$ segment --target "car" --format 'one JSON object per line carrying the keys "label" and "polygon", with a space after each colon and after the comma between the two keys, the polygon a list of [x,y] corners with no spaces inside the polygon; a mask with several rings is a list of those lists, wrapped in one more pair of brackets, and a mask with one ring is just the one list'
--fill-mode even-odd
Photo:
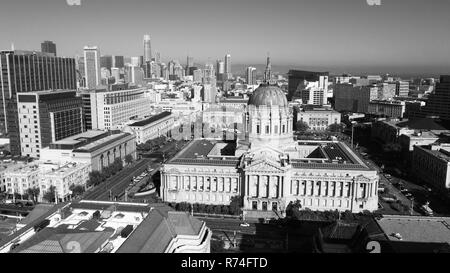
{"label": "car", "polygon": [[408,189],[407,189],[404,188],[399,191],[404,194],[406,193],[409,193]]}
{"label": "car", "polygon": [[385,176],[387,179],[391,179],[393,177],[389,174],[385,174]]}
{"label": "car", "polygon": [[400,240],[402,240],[402,237],[400,233],[394,233],[390,234],[390,235]]}
{"label": "car", "polygon": [[248,227],[251,225],[247,223],[241,223],[240,226],[243,227]]}

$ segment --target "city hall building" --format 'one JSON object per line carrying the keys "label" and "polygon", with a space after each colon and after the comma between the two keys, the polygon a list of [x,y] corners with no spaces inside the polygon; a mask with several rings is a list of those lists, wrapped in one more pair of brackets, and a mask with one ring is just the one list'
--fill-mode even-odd
{"label": "city hall building", "polygon": [[161,194],[164,201],[228,205],[233,196],[242,196],[244,200],[244,210],[247,215],[265,215],[283,213],[289,203],[299,200],[303,208],[309,208],[313,210],[333,210],[359,212],[364,210],[375,211],[379,205],[377,192],[379,177],[376,170],[372,169],[347,146],[343,143],[335,141],[293,141],[293,113],[282,90],[275,86],[264,84],[255,90],[248,102],[246,117],[245,140],[223,141],[200,139],[194,141],[164,164],[161,173]]}

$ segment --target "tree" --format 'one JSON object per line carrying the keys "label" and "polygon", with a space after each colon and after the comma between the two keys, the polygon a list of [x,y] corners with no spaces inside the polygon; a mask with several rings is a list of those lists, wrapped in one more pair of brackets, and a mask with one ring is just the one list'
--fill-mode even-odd
{"label": "tree", "polygon": [[224,204],[221,208],[221,213],[225,215],[229,214],[230,211],[229,206],[225,205]]}
{"label": "tree", "polygon": [[122,170],[123,168],[123,163],[121,159],[120,158],[116,158],[113,163],[112,166],[115,171],[116,169],[116,172],[118,172]]}
{"label": "tree", "polygon": [[343,126],[341,123],[335,123],[330,125],[329,125],[327,129],[328,131],[333,132],[342,132],[344,127]]}
{"label": "tree", "polygon": [[229,208],[229,212],[234,215],[239,215],[242,207],[243,207],[243,201],[242,196],[234,196],[232,197],[231,198],[230,206]]}
{"label": "tree", "polygon": [[310,129],[309,125],[305,122],[301,120],[296,123],[296,130],[300,132],[305,132],[309,130]]}
{"label": "tree", "polygon": [[32,200],[36,203],[40,192],[40,188],[39,187],[36,187],[32,188],[28,188],[27,192],[28,196],[32,198]]}
{"label": "tree", "polygon": [[78,196],[84,193],[85,190],[84,186],[80,185],[78,185],[72,184],[69,188],[72,192],[72,193],[74,196]]}
{"label": "tree", "polygon": [[131,164],[133,161],[133,157],[129,154],[125,156],[125,161],[127,164]]}
{"label": "tree", "polygon": [[103,174],[98,171],[92,171],[89,175],[89,176],[88,186],[94,185],[95,186],[99,184],[104,181],[105,178]]}
{"label": "tree", "polygon": [[217,205],[215,206],[214,207],[214,214],[221,214],[222,210],[221,211],[221,206]]}
{"label": "tree", "polygon": [[49,190],[44,193],[43,196],[44,199],[51,203],[51,202],[55,202],[55,195],[56,187],[52,185],[53,186],[50,186]]}

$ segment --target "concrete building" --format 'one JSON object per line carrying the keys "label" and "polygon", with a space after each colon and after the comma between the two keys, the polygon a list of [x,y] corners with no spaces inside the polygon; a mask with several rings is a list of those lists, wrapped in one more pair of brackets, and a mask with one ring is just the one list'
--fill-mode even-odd
{"label": "concrete building", "polygon": [[108,167],[113,163],[116,158],[120,159],[124,162],[127,155],[131,155],[134,160],[136,159],[136,145],[135,136],[128,133],[124,133],[119,131],[89,131],[51,143],[50,146],[41,150],[41,154],[40,161],[44,163],[48,162],[55,163],[67,163],[74,162],[87,163],[91,164],[92,171],[101,171],[104,167]]}
{"label": "concrete building", "polygon": [[26,194],[29,188],[39,188],[39,177],[41,170],[39,169],[39,165],[35,164],[26,164],[24,165],[20,164],[13,167],[4,172],[3,176],[5,180],[6,186],[6,193],[11,194],[18,194],[22,195]]}
{"label": "concrete building", "polygon": [[86,91],[81,94],[84,104],[85,113],[89,113],[91,129],[110,130],[117,129],[119,125],[125,123],[134,118],[143,118],[150,115],[152,110],[149,106],[152,102],[152,98],[146,95],[146,89],[144,88],[129,89],[129,88],[124,89],[120,88],[119,90],[114,90],[99,89]]}
{"label": "concrete building", "polygon": [[54,42],[50,41],[45,41],[41,43],[41,51],[44,53],[49,53],[54,54],[55,58],[57,55],[56,44]]}
{"label": "concrete building", "polygon": [[412,171],[420,180],[433,187],[447,194],[450,187],[450,144],[439,144],[441,145],[415,146],[412,157]]}
{"label": "concrete building", "polygon": [[0,101],[0,133],[4,134],[8,133],[10,140],[10,150],[13,155],[20,155],[21,150],[20,142],[17,107],[17,92],[29,92],[47,90],[73,90],[77,88],[77,79],[75,65],[75,59],[55,57],[52,53],[45,53],[30,51],[14,50],[12,51],[0,51],[0,90],[2,98]]}
{"label": "concrete building", "polygon": [[406,110],[406,104],[404,101],[388,100],[373,100],[369,102],[368,111],[367,113],[375,115],[380,115],[391,118],[403,118]]}
{"label": "concrete building", "polygon": [[323,108],[300,108],[297,114],[297,121],[302,121],[309,125],[310,130],[319,131],[323,131],[328,129],[331,124],[341,124],[341,114],[338,112],[331,109]]}
{"label": "concrete building", "polygon": [[368,113],[369,102],[378,98],[378,88],[374,86],[359,86],[352,84],[336,84],[333,91],[334,96],[335,100],[335,110],[340,111],[346,111],[362,113]]}
{"label": "concrete building", "polygon": [[56,196],[58,200],[63,202],[69,200],[70,196],[72,195],[70,189],[72,185],[85,187],[89,179],[89,174],[91,171],[91,165],[88,163],[82,163],[72,162],[70,163],[66,163],[62,165],[56,164],[50,164],[53,166],[44,166],[47,164],[42,164],[40,167],[44,169],[39,176],[39,181],[40,195],[38,199],[42,200],[43,195],[49,190],[51,186],[55,187]]}
{"label": "concrete building", "polygon": [[164,201],[215,204],[229,204],[232,196],[242,196],[244,201],[244,213],[250,217],[272,217],[276,214],[285,212],[286,205],[299,199],[303,207],[315,210],[333,210],[358,212],[364,210],[375,211],[378,207],[378,172],[372,169],[349,148],[344,143],[325,141],[294,141],[292,126],[293,118],[292,109],[289,109],[286,95],[277,86],[261,85],[249,99],[247,113],[246,137],[245,141],[226,142],[203,139],[195,140],[174,157],[165,163],[161,171],[161,194]]}
{"label": "concrete building", "polygon": [[113,59],[113,64],[112,66],[121,69],[119,68],[124,68],[124,64],[125,64],[124,60],[124,56],[114,56]]}
{"label": "concrete building", "polygon": [[304,81],[311,82],[315,82],[319,81],[320,76],[329,76],[329,72],[316,72],[308,71],[294,70],[290,70],[288,74],[288,96],[287,96],[289,101],[293,100],[295,98],[301,98],[301,96],[299,96],[301,89],[300,87],[303,85]]}
{"label": "concrete building", "polygon": [[168,134],[173,127],[175,122],[174,118],[170,112],[163,112],[146,119],[135,122],[124,127],[125,128],[121,130],[135,135],[137,144],[141,144],[153,139],[157,138],[161,136],[168,136]]}
{"label": "concrete building", "polygon": [[314,105],[322,106],[327,104],[328,84],[328,76],[319,76],[318,81],[305,81],[297,87],[297,91],[300,91],[301,97],[303,104]]}
{"label": "concrete building", "polygon": [[84,46],[84,59],[86,83],[86,88],[91,89],[97,88],[97,87],[101,85],[100,55],[100,51],[98,47],[94,46],[95,47],[90,47],[86,46],[85,48]]}
{"label": "concrete building", "polygon": [[40,91],[38,92],[32,92],[18,93],[17,106],[18,111],[20,136],[21,152],[22,156],[27,156],[35,158],[39,158],[41,149],[48,146],[52,142],[83,132],[82,101],[79,97],[76,97],[76,91]]}
{"label": "concrete building", "polygon": [[254,67],[247,67],[246,72],[246,80],[247,84],[251,85],[255,85],[256,83],[256,68]]}
{"label": "concrete building", "polygon": [[113,64],[113,57],[110,55],[100,56],[100,66],[101,68],[105,68],[109,70],[111,73],[111,69]]}
{"label": "concrete building", "polygon": [[405,81],[397,81],[396,84],[396,91],[395,95],[401,97],[408,97],[409,93],[409,82]]}
{"label": "concrete building", "polygon": [[[130,203],[122,202],[109,202],[83,200],[75,202],[61,203],[46,209],[34,219],[29,219],[25,225],[0,242],[0,253],[110,253],[209,253],[212,232],[203,221],[198,220],[187,213],[174,211],[169,207],[163,204]],[[33,228],[44,221],[49,221],[48,225],[38,232]]]}
{"label": "concrete building", "polygon": [[144,35],[143,41],[144,49],[144,62],[148,62],[152,61],[152,57],[151,42],[150,35]]}
{"label": "concrete building", "polygon": [[377,100],[388,100],[394,98],[396,94],[396,84],[394,83],[380,83],[375,86],[378,88]]}
{"label": "concrete building", "polygon": [[423,107],[421,111],[415,116],[436,116],[443,120],[450,121],[450,75],[444,75],[440,77],[440,82],[436,84],[434,93],[430,94],[427,102],[425,107]]}

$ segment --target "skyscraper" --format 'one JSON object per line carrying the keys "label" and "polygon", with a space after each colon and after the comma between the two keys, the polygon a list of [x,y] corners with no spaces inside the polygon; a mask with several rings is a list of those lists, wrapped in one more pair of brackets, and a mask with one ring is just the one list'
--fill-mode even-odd
{"label": "skyscraper", "polygon": [[45,42],[41,43],[41,51],[45,53],[53,53],[55,57],[57,55],[56,52],[56,44],[51,41],[43,41]]}
{"label": "skyscraper", "polygon": [[112,56],[108,55],[105,55],[100,57],[100,66],[101,68],[105,68],[111,71],[111,67],[113,67],[113,60]]}
{"label": "skyscraper", "polygon": [[17,51],[0,51],[0,133],[9,133],[11,153],[16,155],[20,155],[20,143],[17,104],[17,92],[31,92],[36,91],[62,89],[60,90],[76,89],[76,78],[75,59],[55,57],[53,54],[37,52],[15,50]]}
{"label": "skyscraper", "polygon": [[223,80],[223,76],[225,72],[225,63],[222,61],[221,60],[217,60],[216,65],[216,76],[217,80],[221,81]]}
{"label": "skyscraper", "polygon": [[22,156],[29,156],[35,158],[39,158],[41,149],[49,146],[50,143],[78,134],[83,132],[82,99],[76,96],[76,90],[71,91],[49,91],[27,92],[17,93],[18,101],[18,109],[20,134],[21,152]]}
{"label": "skyscraper", "polygon": [[254,67],[247,67],[246,74],[246,80],[248,85],[256,85],[256,68]]}
{"label": "skyscraper", "polygon": [[124,57],[122,56],[114,56],[113,61],[113,67],[120,68],[124,68]]}
{"label": "skyscraper", "polygon": [[93,47],[86,46],[84,49],[85,70],[86,78],[86,87],[90,89],[93,89],[101,85],[101,81],[100,58],[100,53],[99,48],[95,46]]}
{"label": "skyscraper", "polygon": [[270,82],[272,76],[271,67],[271,62],[269,53],[267,57],[267,61],[266,68],[264,74],[264,81],[266,82]]}
{"label": "skyscraper", "polygon": [[144,62],[148,62],[152,60],[151,46],[151,42],[150,37],[149,35],[144,35],[143,44],[144,42]]}
{"label": "skyscraper", "polygon": [[160,52],[155,52],[155,62],[158,64],[162,63],[161,62],[161,56]]}
{"label": "skyscraper", "polygon": [[194,61],[193,57],[187,56],[186,71],[186,75],[192,75],[188,72],[190,72],[190,68],[193,67],[193,63]]}
{"label": "skyscraper", "polygon": [[224,67],[225,71],[223,76],[222,79],[222,80],[226,80],[231,79],[231,55],[229,54],[228,53],[225,57],[225,62]]}

